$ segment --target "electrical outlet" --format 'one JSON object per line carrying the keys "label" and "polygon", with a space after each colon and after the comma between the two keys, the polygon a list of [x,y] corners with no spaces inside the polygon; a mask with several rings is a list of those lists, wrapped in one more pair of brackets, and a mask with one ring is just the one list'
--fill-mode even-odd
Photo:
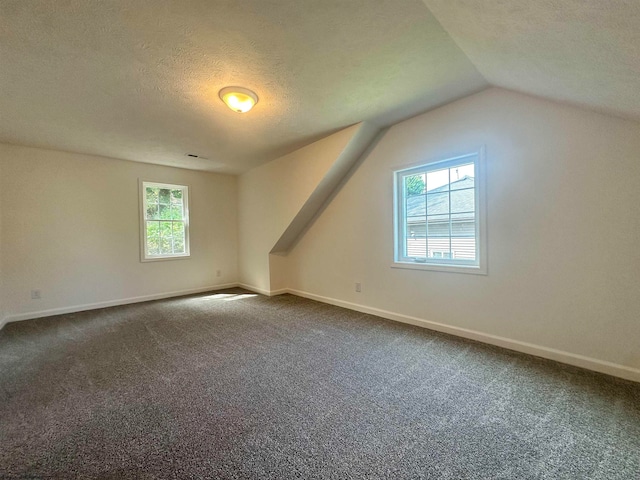
{"label": "electrical outlet", "polygon": [[221,277],[221,270],[217,270],[216,272],[216,276],[219,277]]}
{"label": "electrical outlet", "polygon": [[31,290],[31,299],[41,299],[41,291],[39,290]]}
{"label": "electrical outlet", "polygon": [[356,292],[360,292],[362,291],[361,284],[362,283],[355,283],[355,290]]}

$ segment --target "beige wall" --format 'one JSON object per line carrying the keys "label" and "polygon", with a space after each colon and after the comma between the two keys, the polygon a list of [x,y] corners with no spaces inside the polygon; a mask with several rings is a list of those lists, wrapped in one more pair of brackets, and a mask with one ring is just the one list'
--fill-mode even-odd
{"label": "beige wall", "polygon": [[[640,321],[640,255],[636,244],[640,234],[640,188],[640,124],[634,123],[494,88],[393,126],[369,151],[363,162],[286,257],[268,254],[355,132],[348,129],[244,174],[240,178],[103,158],[0,144],[0,316],[21,317],[77,306],[212,287],[238,282],[266,291],[286,287],[299,294],[406,321],[424,321],[438,328],[640,380]],[[392,197],[392,169],[463,153],[482,145],[486,147],[487,165],[489,274],[485,276],[389,268],[393,259]],[[138,179],[190,185],[192,258],[144,264],[139,261]],[[42,300],[30,300],[30,289],[41,289]],[[362,283],[362,293],[354,292],[354,282]]]}
{"label": "beige wall", "polygon": [[[0,329],[3,325],[5,316],[4,282],[4,277],[2,263],[3,265],[3,237],[2,233],[3,211],[3,203],[1,199],[1,191],[0,193]],[[3,169],[3,163],[0,159],[0,188],[4,176]]]}
{"label": "beige wall", "polygon": [[[563,352],[636,369],[640,368],[640,256],[638,246],[640,235],[640,124],[630,122],[494,88],[406,121],[391,128],[287,258],[290,288],[345,305],[364,306],[392,313],[495,336]],[[486,145],[488,206],[488,276],[390,268],[393,256],[392,199],[392,168],[451,156]],[[354,282],[362,282],[362,293],[354,292]],[[274,190],[286,187],[281,183],[269,187]]]}
{"label": "beige wall", "polygon": [[[264,294],[283,286],[283,273],[280,269],[282,263],[279,258],[270,259],[269,253],[299,211],[360,127],[354,125],[278,159],[256,168],[239,177],[238,193],[239,223],[239,277],[241,283]],[[272,270],[274,286],[271,285]]]}
{"label": "beige wall", "polygon": [[[0,145],[0,200],[2,295],[5,316],[12,317],[77,306],[198,289],[237,282],[237,244],[236,177],[32,148]],[[140,263],[138,178],[146,180],[189,185],[191,257],[187,259]],[[42,300],[30,300],[31,289],[41,289]],[[221,270],[221,277],[216,277],[216,270]]]}

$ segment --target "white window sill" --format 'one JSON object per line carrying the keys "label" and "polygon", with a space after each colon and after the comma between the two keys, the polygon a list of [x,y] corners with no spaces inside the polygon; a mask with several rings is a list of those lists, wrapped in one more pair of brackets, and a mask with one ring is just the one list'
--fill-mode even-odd
{"label": "white window sill", "polygon": [[451,265],[431,263],[401,262],[395,262],[391,264],[391,268],[418,270],[439,271],[441,272],[458,273],[480,275],[487,275],[487,269],[479,266],[467,265]]}
{"label": "white window sill", "polygon": [[142,263],[151,262],[164,261],[175,260],[188,259],[190,258],[190,254],[186,254],[184,255],[167,256],[161,257],[156,257],[142,258],[141,261]]}

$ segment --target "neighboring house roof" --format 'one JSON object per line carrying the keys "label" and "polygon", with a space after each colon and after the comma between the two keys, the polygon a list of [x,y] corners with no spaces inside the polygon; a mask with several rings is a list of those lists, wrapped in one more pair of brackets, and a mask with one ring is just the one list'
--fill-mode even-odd
{"label": "neighboring house roof", "polygon": [[426,203],[425,200],[425,194],[415,195],[407,197],[407,208],[406,213],[407,217],[424,217],[428,209],[428,215],[449,214],[449,195],[436,195],[448,191],[450,186],[452,191],[451,198],[451,210],[453,213],[458,212],[470,212],[474,211],[475,200],[474,197],[474,177],[465,176],[460,179],[443,186],[426,191]]}

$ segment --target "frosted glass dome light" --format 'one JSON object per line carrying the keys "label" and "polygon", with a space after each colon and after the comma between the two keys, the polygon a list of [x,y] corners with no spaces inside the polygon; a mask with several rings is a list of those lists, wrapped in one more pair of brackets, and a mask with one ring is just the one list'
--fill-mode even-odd
{"label": "frosted glass dome light", "polygon": [[240,87],[226,87],[219,91],[219,95],[223,102],[232,110],[238,113],[245,113],[252,109],[254,105],[258,102],[258,97],[254,92],[248,89]]}

